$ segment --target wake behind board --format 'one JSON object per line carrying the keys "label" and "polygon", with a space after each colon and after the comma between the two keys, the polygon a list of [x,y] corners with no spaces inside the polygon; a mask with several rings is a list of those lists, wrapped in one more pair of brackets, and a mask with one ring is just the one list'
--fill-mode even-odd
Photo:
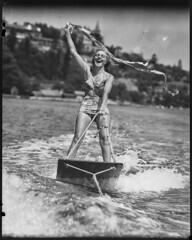
{"label": "wake behind board", "polygon": [[95,175],[100,187],[103,189],[110,187],[109,184],[113,187],[114,181],[118,178],[123,167],[123,164],[121,163],[102,162],[88,161],[71,160],[67,159],[59,159],[58,161],[57,176],[57,180],[58,180],[62,182],[75,184],[80,185],[87,187],[95,188],[95,183],[93,180],[93,175]]}

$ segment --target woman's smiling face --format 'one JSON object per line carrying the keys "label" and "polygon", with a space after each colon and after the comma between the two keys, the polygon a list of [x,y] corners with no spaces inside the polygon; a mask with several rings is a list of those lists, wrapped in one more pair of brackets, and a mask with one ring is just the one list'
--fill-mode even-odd
{"label": "woman's smiling face", "polygon": [[100,50],[96,52],[93,58],[93,64],[98,67],[102,67],[107,63],[108,59],[107,60],[107,55],[104,51]]}

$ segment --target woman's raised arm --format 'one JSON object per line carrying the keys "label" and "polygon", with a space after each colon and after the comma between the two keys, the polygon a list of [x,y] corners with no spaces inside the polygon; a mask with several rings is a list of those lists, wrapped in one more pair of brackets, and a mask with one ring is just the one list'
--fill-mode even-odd
{"label": "woman's raised arm", "polygon": [[88,67],[89,68],[88,64],[84,61],[78,53],[77,54],[76,48],[71,37],[71,35],[70,31],[72,27],[70,24],[67,24],[65,28],[66,36],[67,41],[70,52],[73,57],[76,61],[83,73],[87,72]]}

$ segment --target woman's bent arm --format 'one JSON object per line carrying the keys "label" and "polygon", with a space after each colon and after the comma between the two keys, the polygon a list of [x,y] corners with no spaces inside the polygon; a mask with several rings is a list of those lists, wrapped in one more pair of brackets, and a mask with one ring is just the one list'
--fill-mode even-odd
{"label": "woman's bent arm", "polygon": [[109,93],[110,93],[112,86],[114,78],[112,75],[106,80],[106,81],[103,94],[102,100],[100,108],[100,111],[104,111],[107,103]]}

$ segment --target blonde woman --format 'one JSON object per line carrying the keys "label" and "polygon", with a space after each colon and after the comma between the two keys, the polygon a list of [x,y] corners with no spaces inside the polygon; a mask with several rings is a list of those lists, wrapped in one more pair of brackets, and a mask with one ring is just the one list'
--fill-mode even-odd
{"label": "blonde woman", "polygon": [[106,50],[99,47],[95,52],[92,59],[92,63],[91,67],[85,62],[77,52],[74,44],[71,37],[71,31],[73,30],[73,26],[71,24],[67,24],[65,28],[67,42],[71,54],[77,63],[83,74],[85,80],[84,85],[85,96],[82,102],[76,118],[75,130],[73,139],[67,154],[69,158],[75,158],[77,151],[83,140],[83,138],[77,143],[84,131],[95,115],[95,114],[99,112],[94,121],[96,122],[99,133],[99,140],[101,148],[104,163],[105,162],[111,162],[111,157],[110,140],[108,137],[108,132],[110,125],[110,113],[107,104],[108,96],[111,90],[114,77],[109,73],[105,71],[106,65],[110,63],[110,57]]}

